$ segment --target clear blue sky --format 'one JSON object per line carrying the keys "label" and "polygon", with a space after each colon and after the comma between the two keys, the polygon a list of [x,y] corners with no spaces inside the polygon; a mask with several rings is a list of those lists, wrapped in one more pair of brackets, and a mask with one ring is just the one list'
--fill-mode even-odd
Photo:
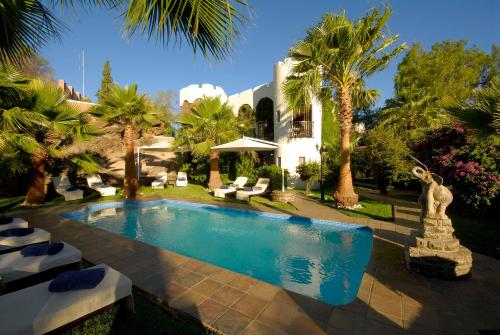
{"label": "clear blue sky", "polygon": [[[40,52],[48,59],[55,71],[56,80],[63,78],[81,91],[82,87],[79,55],[85,50],[85,92],[93,101],[100,84],[102,67],[106,59],[111,61],[113,79],[121,85],[138,83],[140,92],[152,94],[159,90],[172,90],[178,93],[179,89],[193,83],[211,83],[222,87],[229,95],[272,80],[273,64],[286,56],[288,48],[305,35],[305,29],[316,24],[324,12],[337,12],[344,9],[349,17],[358,18],[375,6],[381,6],[385,1],[366,0],[348,1],[316,0],[301,1],[297,0],[248,0],[254,11],[249,25],[245,28],[243,38],[236,46],[231,58],[224,61],[206,61],[201,54],[195,57],[187,44],[164,47],[158,42],[139,35],[129,40],[124,39],[120,30],[121,22],[118,13],[99,9],[92,9],[76,14],[72,9],[57,13],[66,23],[69,28],[60,42],[53,41]],[[448,39],[465,39],[489,53],[492,44],[500,44],[500,0],[441,0],[400,1],[390,1],[393,13],[388,25],[392,34],[400,34],[400,42],[421,42],[427,50],[433,43]],[[391,63],[387,69],[368,80],[368,87],[380,89],[382,96],[380,103],[393,95],[393,80],[400,57]]]}

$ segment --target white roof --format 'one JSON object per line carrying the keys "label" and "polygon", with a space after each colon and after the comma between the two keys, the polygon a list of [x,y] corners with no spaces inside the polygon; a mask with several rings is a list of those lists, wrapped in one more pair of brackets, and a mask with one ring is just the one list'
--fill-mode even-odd
{"label": "white roof", "polygon": [[223,152],[232,152],[255,151],[270,151],[275,150],[279,148],[279,144],[278,143],[247,137],[244,136],[243,138],[230,142],[220,145],[212,147],[211,150]]}

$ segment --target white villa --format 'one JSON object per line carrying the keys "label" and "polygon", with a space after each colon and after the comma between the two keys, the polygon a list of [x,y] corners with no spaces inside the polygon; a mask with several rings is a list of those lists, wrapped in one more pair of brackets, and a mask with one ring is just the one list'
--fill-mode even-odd
{"label": "white villa", "polygon": [[[284,98],[281,89],[283,83],[290,71],[292,62],[290,57],[275,64],[272,82],[232,95],[228,97],[222,88],[209,84],[198,85],[194,84],[181,89],[179,99],[182,109],[189,108],[189,104],[194,103],[203,96],[220,97],[223,102],[227,102],[232,106],[235,117],[243,105],[250,105],[257,115],[256,130],[255,137],[275,141],[281,146],[276,155],[276,164],[289,170],[290,174],[294,177],[296,168],[301,162],[320,161],[320,155],[317,149],[321,144],[321,131],[322,107],[320,101],[314,100],[311,106],[303,113],[298,114],[287,110]],[[272,121],[259,118],[259,114],[269,115],[272,110]]]}

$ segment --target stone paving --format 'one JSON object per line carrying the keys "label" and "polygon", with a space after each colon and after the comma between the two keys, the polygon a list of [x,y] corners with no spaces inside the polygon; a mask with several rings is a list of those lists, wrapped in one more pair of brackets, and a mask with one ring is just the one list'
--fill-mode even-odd
{"label": "stone paving", "polygon": [[[407,236],[418,224],[418,210],[413,203],[395,201],[396,223],[386,222],[346,216],[329,207],[304,197],[299,197],[295,203],[297,211],[279,210],[283,213],[364,224],[374,229],[374,243],[372,257],[362,281],[357,298],[352,304],[336,307],[227,270],[80,223],[61,218],[60,214],[80,209],[85,205],[74,205],[26,210],[15,214],[29,220],[32,226],[44,228],[52,233],[53,240],[64,240],[79,248],[87,260],[94,263],[106,263],[130,277],[138,288],[146,292],[176,313],[187,315],[200,321],[206,326],[226,334],[399,334],[479,334],[479,330],[500,330],[500,261],[475,253],[472,279],[465,281],[445,281],[420,276],[406,271],[403,260],[403,245]],[[277,211],[266,208],[239,205],[238,207]]]}

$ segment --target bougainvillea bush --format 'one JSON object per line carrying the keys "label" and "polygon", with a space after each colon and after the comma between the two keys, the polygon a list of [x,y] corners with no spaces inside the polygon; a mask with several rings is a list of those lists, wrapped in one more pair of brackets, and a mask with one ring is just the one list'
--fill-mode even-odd
{"label": "bougainvillea bush", "polygon": [[491,207],[499,193],[500,185],[500,173],[498,167],[499,155],[498,146],[488,142],[473,140],[463,128],[456,127],[452,128],[446,128],[428,134],[424,140],[415,148],[416,156],[434,172],[443,177],[445,185],[450,186],[455,198],[458,202],[479,213],[484,213]]}

